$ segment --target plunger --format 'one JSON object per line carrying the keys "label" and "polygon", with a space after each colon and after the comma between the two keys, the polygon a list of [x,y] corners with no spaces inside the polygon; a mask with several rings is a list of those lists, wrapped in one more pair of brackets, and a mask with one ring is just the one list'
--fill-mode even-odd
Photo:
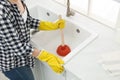
{"label": "plunger", "polygon": [[[62,56],[66,56],[67,54],[71,52],[71,50],[69,46],[64,43],[64,34],[62,29],[60,29],[61,37],[61,45],[59,45],[56,51],[58,55]],[[61,15],[59,15],[59,19],[62,19]]]}

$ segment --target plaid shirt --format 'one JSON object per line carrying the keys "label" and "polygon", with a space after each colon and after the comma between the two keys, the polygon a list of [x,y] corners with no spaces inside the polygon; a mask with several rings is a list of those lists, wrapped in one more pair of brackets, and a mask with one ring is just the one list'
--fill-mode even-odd
{"label": "plaid shirt", "polygon": [[[31,67],[33,67],[34,63],[34,58],[29,54],[32,53],[33,49],[32,45],[30,43],[30,29],[32,28],[36,29],[37,28],[39,24],[39,20],[32,18],[29,14],[28,9],[27,12],[27,19],[25,23],[18,9],[16,4],[12,4],[6,0],[0,0],[0,70],[5,71],[10,71],[8,70],[12,69],[16,67],[19,67],[27,65]],[[25,5],[24,2],[23,4]]]}

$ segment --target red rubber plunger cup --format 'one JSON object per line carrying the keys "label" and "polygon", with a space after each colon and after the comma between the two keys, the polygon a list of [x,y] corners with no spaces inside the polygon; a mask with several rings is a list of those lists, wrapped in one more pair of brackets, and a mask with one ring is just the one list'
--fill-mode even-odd
{"label": "red rubber plunger cup", "polygon": [[[65,44],[64,43],[64,34],[62,29],[60,29],[61,37],[61,42],[62,44],[58,46],[57,51],[56,49],[57,54],[61,56],[66,56],[69,52],[70,54],[71,50],[69,46]],[[60,14],[59,19],[62,19],[61,15]]]}

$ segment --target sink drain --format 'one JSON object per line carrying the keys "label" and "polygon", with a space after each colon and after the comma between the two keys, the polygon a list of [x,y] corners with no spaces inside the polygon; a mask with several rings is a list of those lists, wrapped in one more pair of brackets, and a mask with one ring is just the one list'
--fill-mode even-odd
{"label": "sink drain", "polygon": [[49,12],[45,13],[48,15],[46,16],[50,16],[50,13]]}
{"label": "sink drain", "polygon": [[78,29],[75,30],[77,31],[75,32],[80,33],[80,30]]}

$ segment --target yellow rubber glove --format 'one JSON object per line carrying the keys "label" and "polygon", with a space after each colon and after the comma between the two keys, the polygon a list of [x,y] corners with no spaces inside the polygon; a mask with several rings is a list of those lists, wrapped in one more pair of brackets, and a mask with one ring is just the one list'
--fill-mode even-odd
{"label": "yellow rubber glove", "polygon": [[51,67],[54,72],[55,70],[55,72],[60,74],[61,73],[64,71],[64,66],[63,68],[64,61],[58,57],[53,54],[50,53],[45,50],[42,50],[38,56],[37,57],[38,59],[42,61],[47,62],[47,64]]}
{"label": "yellow rubber glove", "polygon": [[38,30],[55,30],[61,28],[59,29],[63,29],[65,26],[65,20],[61,19],[58,20],[54,22],[44,21],[40,21],[40,23],[38,27]]}

